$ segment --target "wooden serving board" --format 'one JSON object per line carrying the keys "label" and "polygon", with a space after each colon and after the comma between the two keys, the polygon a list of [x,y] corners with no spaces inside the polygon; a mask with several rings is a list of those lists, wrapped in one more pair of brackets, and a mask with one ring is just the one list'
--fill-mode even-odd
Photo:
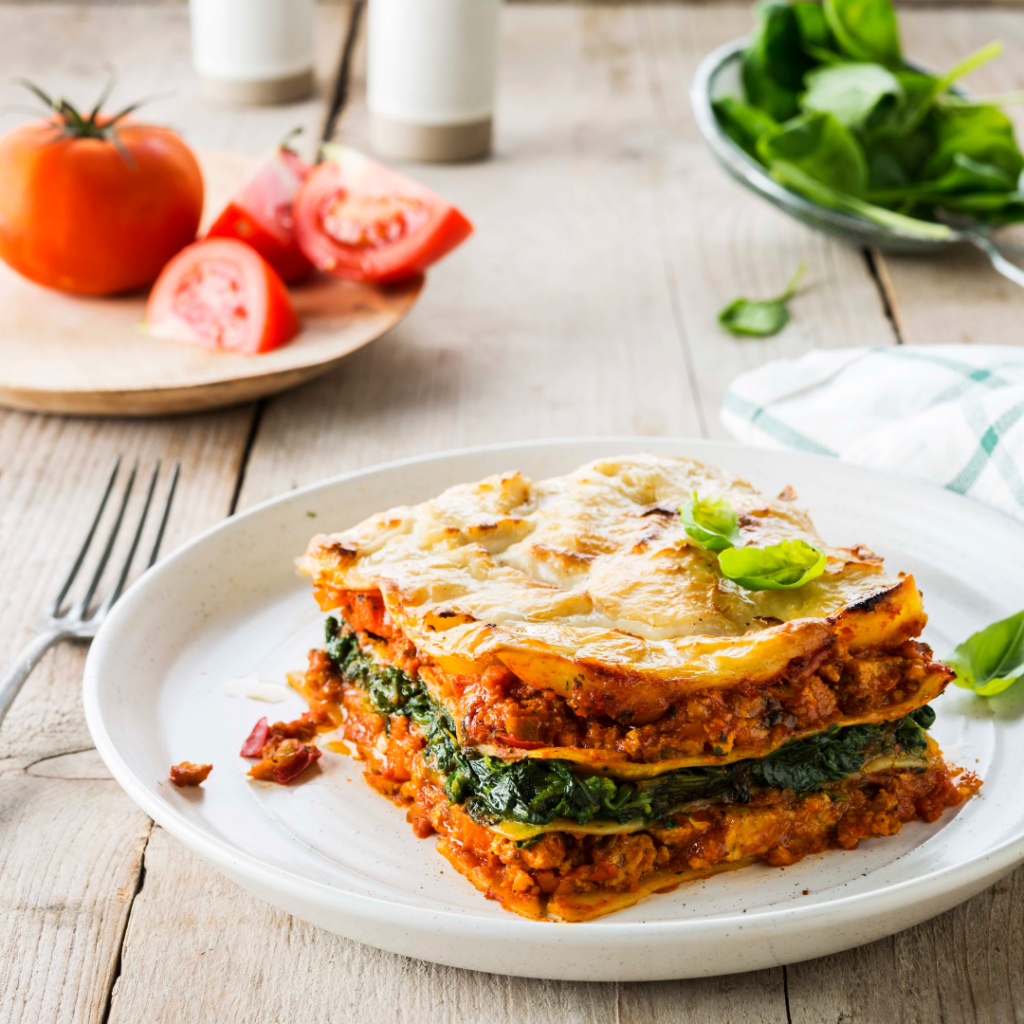
{"label": "wooden serving board", "polygon": [[[386,333],[408,313],[422,288],[422,280],[383,289],[317,274],[290,290],[303,326],[301,334],[288,345],[257,357],[220,353],[149,336],[143,328],[146,294],[97,299],[74,296],[35,285],[0,262],[0,405],[31,411],[88,415],[144,416],[195,411],[245,402],[290,388],[327,372],[346,355]],[[217,214],[252,162],[250,158],[231,153],[208,152],[198,154],[206,183],[205,220]]]}

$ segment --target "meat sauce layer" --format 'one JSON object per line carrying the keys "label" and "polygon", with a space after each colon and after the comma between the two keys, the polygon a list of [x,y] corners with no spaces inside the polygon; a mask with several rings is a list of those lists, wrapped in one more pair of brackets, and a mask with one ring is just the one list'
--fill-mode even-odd
{"label": "meat sauce layer", "polygon": [[953,679],[950,670],[933,659],[929,646],[909,640],[888,650],[850,655],[841,642],[805,662],[793,661],[782,676],[768,683],[742,683],[732,687],[697,690],[654,721],[640,725],[607,717],[578,714],[562,695],[528,686],[502,665],[493,666],[478,674],[453,674],[419,656],[415,647],[391,622],[379,593],[347,592],[337,610],[352,629],[387,641],[386,659],[412,676],[422,678],[436,699],[444,703],[457,723],[462,745],[495,747],[501,757],[514,757],[524,750],[558,747],[612,751],[633,762],[654,763],[671,758],[728,755],[736,746],[741,750],[776,747],[795,733],[821,730],[842,719],[878,712],[907,701],[927,687],[922,704]]}
{"label": "meat sauce layer", "polygon": [[528,917],[560,916],[579,921],[619,907],[621,902],[602,910],[579,898],[596,893],[638,894],[646,879],[669,879],[658,891],[673,887],[671,875],[714,868],[754,858],[773,866],[785,866],[830,848],[854,849],[862,839],[896,834],[906,821],[932,821],[976,791],[981,782],[969,774],[958,779],[939,758],[925,772],[897,771],[873,774],[841,783],[824,792],[800,795],[788,790],[763,790],[744,805],[711,805],[677,815],[670,827],[650,827],[634,833],[597,836],[552,832],[521,850],[512,840],[474,821],[461,807],[450,803],[422,754],[424,739],[406,716],[383,717],[368,709],[364,692],[340,678],[325,655],[314,651],[303,689],[317,716],[343,726],[346,739],[366,763],[365,780],[377,791],[407,810],[407,817],[419,838],[438,834],[438,850],[479,889],[509,910]]}

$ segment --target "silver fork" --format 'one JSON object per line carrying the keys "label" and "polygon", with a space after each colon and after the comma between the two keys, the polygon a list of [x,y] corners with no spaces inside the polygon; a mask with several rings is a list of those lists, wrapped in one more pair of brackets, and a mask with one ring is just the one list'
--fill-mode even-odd
{"label": "silver fork", "polygon": [[[108,563],[123,522],[138,470],[137,460],[128,477],[121,503],[102,550],[93,575],[83,595],[68,609],[62,612],[62,606],[76,580],[92,544],[115,483],[122,459],[118,456],[111,469],[97,510],[84,541],[60,590],[38,623],[39,632],[16,657],[10,669],[0,682],[0,724],[27,677],[43,655],[54,644],[66,638],[91,639],[123,591],[133,563],[150,510],[161,465],[158,459],[151,475],[130,546],[111,591],[90,615],[89,608]],[[179,477],[180,463],[175,462],[156,534],[146,567],[151,567],[157,560]]]}

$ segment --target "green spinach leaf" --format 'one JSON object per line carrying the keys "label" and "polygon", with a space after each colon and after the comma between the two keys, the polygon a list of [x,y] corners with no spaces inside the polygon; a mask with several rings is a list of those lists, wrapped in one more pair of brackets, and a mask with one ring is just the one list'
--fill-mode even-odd
{"label": "green spinach leaf", "polygon": [[950,168],[938,179],[897,188],[892,188],[869,193],[867,198],[873,202],[896,202],[911,199],[936,205],[948,205],[950,197],[966,197],[978,193],[984,193],[997,200],[996,205],[1003,205],[1017,184],[1004,169],[995,165],[977,161],[961,153],[957,153]]}
{"label": "green spinach leaf", "polygon": [[781,183],[820,205],[857,215],[906,234],[913,235],[925,239],[946,240],[953,236],[952,229],[948,225],[930,222],[906,216],[841,192],[821,183],[795,166],[778,160],[771,168],[773,176]]}
{"label": "green spinach leaf", "polygon": [[740,336],[763,337],[776,334],[787,324],[790,318],[787,306],[788,301],[795,295],[806,269],[806,264],[801,261],[782,294],[766,300],[752,300],[745,298],[738,298],[724,308],[719,314],[719,323],[732,333]]}
{"label": "green spinach leaf", "polygon": [[902,65],[902,55],[896,16],[889,0],[824,0],[823,5],[826,20],[841,51],[854,60],[878,63],[894,69]]}
{"label": "green spinach leaf", "polygon": [[1024,675],[1024,610],[1016,614],[992,624],[971,636],[957,647],[947,661],[957,674],[955,682],[959,686],[973,690],[981,696],[993,696],[1006,690]]}
{"label": "green spinach leaf", "polygon": [[928,80],[926,87],[914,94],[912,101],[905,104],[894,127],[901,135],[913,132],[934,106],[939,96],[945,93],[956,80],[998,55],[1002,50],[1002,44],[993,41],[965,57],[941,77],[920,76]]}
{"label": "green spinach leaf", "polygon": [[[827,60],[822,51],[832,56],[835,46],[835,41],[829,26],[821,3],[807,0],[797,0],[791,5],[797,21],[802,47],[805,53],[818,59]],[[818,51],[819,56],[813,51]]]}
{"label": "green spinach leaf", "polygon": [[937,204],[947,211],[970,218],[984,217],[985,223],[993,227],[1005,224],[1018,223],[1024,220],[1024,192],[1015,191],[1004,193],[978,193],[941,197]]}
{"label": "green spinach leaf", "polygon": [[[991,227],[1024,220],[1021,180],[1024,158],[1010,122],[996,104],[1016,101],[1015,96],[968,99],[949,91],[955,82],[1001,52],[1001,43],[992,42],[971,53],[941,75],[921,73],[904,66],[896,16],[889,0],[766,0],[756,6],[756,25],[742,59],[743,97],[715,101],[714,108],[723,130],[779,182],[813,202],[922,239],[950,239],[950,224]],[[775,306],[742,309],[753,334],[768,334],[785,324],[785,313]]]}
{"label": "green spinach leaf", "polygon": [[871,121],[861,129],[861,138],[868,161],[871,189],[905,186],[919,179],[921,170],[937,144],[934,118],[929,111],[912,130],[907,127],[908,111],[917,108],[932,88],[936,79],[932,76],[908,70],[902,70],[894,73],[903,94],[900,102],[890,108],[881,109]]}
{"label": "green spinach leaf", "polygon": [[764,133],[757,143],[758,154],[769,169],[784,164],[837,191],[857,196],[866,190],[868,179],[867,163],[862,147],[853,134],[830,113],[811,113],[798,116]]}
{"label": "green spinach leaf", "polygon": [[777,126],[777,122],[765,111],[734,97],[726,96],[714,101],[713,106],[716,117],[728,136],[750,155],[756,157],[756,144],[761,135]]}
{"label": "green spinach leaf", "polygon": [[800,24],[793,7],[784,0],[766,0],[755,7],[756,23],[747,48],[744,52],[741,69],[742,79],[748,102],[768,113],[774,120],[784,120],[796,114],[798,109],[797,96],[802,87],[803,75],[814,63],[803,51]]}
{"label": "green spinach leaf", "polygon": [[998,109],[990,107],[944,109],[936,120],[936,147],[922,169],[922,176],[926,180],[939,178],[953,166],[957,156],[966,156],[979,163],[989,164],[1002,170],[1015,187],[1024,166],[1024,159],[1013,135],[1012,122]]}
{"label": "green spinach leaf", "polygon": [[896,75],[882,65],[869,63],[847,63],[816,68],[805,75],[806,90],[801,99],[802,108],[809,112],[831,113],[843,126],[856,130],[880,121],[904,99],[902,86]]}
{"label": "green spinach leaf", "polygon": [[691,502],[687,505],[681,506],[679,510],[687,535],[709,550],[720,551],[733,546],[739,542],[738,517],[731,505],[726,499],[708,497],[701,499],[695,490]]}
{"label": "green spinach leaf", "polygon": [[800,587],[822,574],[825,568],[827,558],[824,552],[799,539],[789,539],[765,548],[748,547],[721,551],[719,557],[719,565],[723,574],[744,588],[755,591],[789,589]]}

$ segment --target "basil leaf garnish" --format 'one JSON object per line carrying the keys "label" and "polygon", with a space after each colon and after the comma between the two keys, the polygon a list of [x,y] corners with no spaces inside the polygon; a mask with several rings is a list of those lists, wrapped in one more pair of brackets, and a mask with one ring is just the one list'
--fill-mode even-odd
{"label": "basil leaf garnish", "polygon": [[1004,691],[1024,675],[1024,610],[1014,615],[994,623],[975,633],[957,647],[947,661],[957,674],[955,682],[959,686],[973,690],[981,696],[993,696]]}
{"label": "basil leaf garnish", "polygon": [[725,498],[699,498],[695,490],[691,502],[687,505],[681,506],[679,510],[687,535],[709,550],[718,551],[733,547],[739,542],[738,518],[736,512]]}
{"label": "basil leaf garnish", "polygon": [[725,498],[699,498],[696,490],[689,504],[680,507],[679,512],[688,536],[706,548],[718,553],[719,567],[723,575],[746,589],[757,591],[797,588],[822,574],[827,560],[824,552],[801,540],[789,539],[765,548],[737,547],[740,541],[737,513]]}
{"label": "basil leaf garnish", "polygon": [[799,539],[787,539],[777,544],[763,548],[747,547],[720,551],[719,564],[723,575],[749,590],[760,591],[798,588],[823,573],[827,560],[824,552]]}

